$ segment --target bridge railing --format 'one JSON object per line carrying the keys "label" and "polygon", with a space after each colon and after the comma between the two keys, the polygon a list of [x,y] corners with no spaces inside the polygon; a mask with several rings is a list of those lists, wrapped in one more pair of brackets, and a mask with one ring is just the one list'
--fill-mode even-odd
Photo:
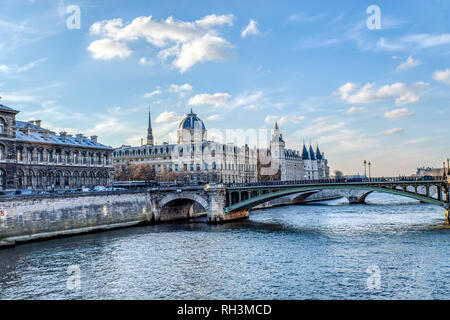
{"label": "bridge railing", "polygon": [[331,179],[323,179],[303,180],[281,181],[255,182],[257,183],[229,183],[224,185],[228,188],[251,187],[278,186],[313,185],[334,184],[367,183],[380,183],[387,182],[385,183],[400,182],[404,183],[411,182],[425,182],[438,181],[440,182],[447,181],[447,177],[377,177],[375,178],[353,178]]}

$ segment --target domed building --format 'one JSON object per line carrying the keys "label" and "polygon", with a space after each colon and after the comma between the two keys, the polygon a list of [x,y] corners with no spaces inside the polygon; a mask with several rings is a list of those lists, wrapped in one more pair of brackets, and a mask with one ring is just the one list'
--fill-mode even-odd
{"label": "domed building", "polygon": [[191,109],[190,113],[186,114],[180,123],[178,128],[177,137],[178,137],[177,142],[178,144],[182,144],[203,142],[207,141],[207,131],[203,122]]}
{"label": "domed building", "polygon": [[208,140],[206,127],[203,121],[191,110],[181,120],[177,130],[177,144],[171,144],[167,142],[158,145],[154,145],[150,113],[146,146],[142,142],[140,147],[123,146],[114,150],[114,164],[117,170],[122,166],[144,163],[149,165],[156,175],[156,180],[171,181],[198,182],[203,183],[209,182],[228,183],[248,183],[257,181],[257,150],[248,146],[236,146],[232,143],[222,144]]}

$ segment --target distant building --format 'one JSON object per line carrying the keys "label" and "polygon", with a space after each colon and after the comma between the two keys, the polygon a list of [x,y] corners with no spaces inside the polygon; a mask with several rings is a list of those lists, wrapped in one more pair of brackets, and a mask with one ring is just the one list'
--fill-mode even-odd
{"label": "distant building", "polygon": [[0,104],[0,189],[9,191],[25,189],[36,190],[61,189],[100,186],[111,186],[113,174],[112,157],[113,149],[98,142],[96,135],[88,138],[80,134],[73,136],[63,132],[58,135],[51,131],[42,127],[40,120],[25,122],[14,119],[19,112],[4,105]]}
{"label": "distant building", "polygon": [[445,175],[444,170],[444,168],[438,168],[424,167],[420,167],[422,168],[418,168],[415,175],[413,175],[417,177],[430,176],[437,177],[441,177]]}
{"label": "distant building", "polygon": [[[286,181],[324,179],[329,178],[329,170],[328,161],[320,150],[317,144],[315,152],[310,144],[309,151],[304,143],[301,153],[299,150],[286,149],[284,140],[277,123],[275,124],[270,143],[270,148],[265,150],[259,150],[259,176],[261,180],[275,180]],[[270,171],[273,170],[273,177],[271,177]]]}
{"label": "distant building", "polygon": [[207,130],[202,120],[191,110],[180,122],[177,132],[177,144],[164,143],[159,145],[154,145],[150,114],[149,117],[147,145],[137,147],[125,146],[115,149],[114,154],[114,164],[117,170],[123,165],[146,163],[153,169],[157,176],[167,175],[186,182],[209,182],[232,183],[248,183],[257,181],[257,150],[248,146],[236,146],[232,143],[222,144],[207,140]]}

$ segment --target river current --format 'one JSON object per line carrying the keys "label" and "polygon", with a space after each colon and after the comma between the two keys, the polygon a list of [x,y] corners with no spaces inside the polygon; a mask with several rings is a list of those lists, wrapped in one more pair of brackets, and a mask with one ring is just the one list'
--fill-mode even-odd
{"label": "river current", "polygon": [[373,194],[367,199],[370,205],[349,205],[341,200],[306,206],[288,206],[250,212],[250,219],[222,225],[207,225],[203,219],[124,229],[20,245],[0,251],[0,299],[447,299],[450,295],[450,226],[446,224],[443,209],[387,195]]}

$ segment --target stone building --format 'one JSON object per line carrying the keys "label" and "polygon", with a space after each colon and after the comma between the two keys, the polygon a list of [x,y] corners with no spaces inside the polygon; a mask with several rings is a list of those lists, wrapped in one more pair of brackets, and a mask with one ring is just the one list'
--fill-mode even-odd
{"label": "stone building", "polygon": [[105,186],[111,186],[113,177],[112,148],[99,143],[96,136],[88,138],[79,133],[74,137],[62,131],[59,135],[42,127],[40,120],[25,122],[15,120],[18,111],[0,104],[0,189],[9,191],[18,190],[26,190],[73,189],[82,187]]}
{"label": "stone building", "polygon": [[297,181],[304,180],[312,180],[325,179],[329,178],[329,170],[328,161],[320,150],[318,144],[315,152],[310,144],[309,149],[303,144],[302,153],[298,150],[287,149],[286,145],[277,123],[275,124],[270,143],[270,148],[258,151],[259,157],[258,161],[259,169],[259,179],[264,180]]}
{"label": "stone building", "polygon": [[164,143],[159,145],[154,145],[150,116],[149,121],[147,144],[139,147],[123,146],[114,150],[114,166],[142,163],[148,163],[157,174],[171,173],[176,177],[181,177],[187,182],[249,183],[257,181],[257,153],[256,148],[251,148],[247,145],[243,146],[236,146],[232,143],[222,144],[207,140],[207,130],[202,120],[191,110],[180,122],[177,132],[177,144]]}

